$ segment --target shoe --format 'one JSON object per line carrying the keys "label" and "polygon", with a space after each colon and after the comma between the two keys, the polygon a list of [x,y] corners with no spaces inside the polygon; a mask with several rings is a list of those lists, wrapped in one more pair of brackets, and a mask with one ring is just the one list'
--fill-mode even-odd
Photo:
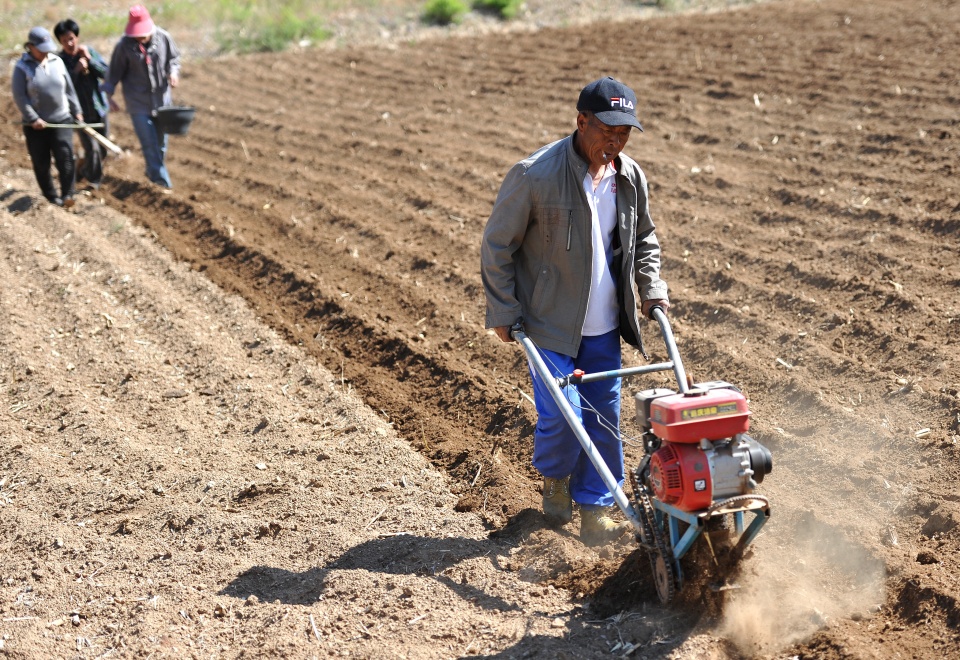
{"label": "shoe", "polygon": [[75,204],[75,199],[71,196],[66,196],[62,201],[62,206],[68,209],[72,208]]}
{"label": "shoe", "polygon": [[47,197],[48,201],[52,204],[59,207],[62,207],[64,203],[63,200],[59,197]]}
{"label": "shoe", "polygon": [[592,546],[604,545],[617,540],[630,529],[630,523],[625,521],[618,523],[609,516],[613,511],[612,507],[581,505],[580,510],[581,516],[580,539],[585,545]]}
{"label": "shoe", "polygon": [[572,503],[569,486],[570,476],[560,479],[556,479],[545,477],[543,487],[543,512],[548,521],[552,525],[560,526],[570,522],[572,518]]}

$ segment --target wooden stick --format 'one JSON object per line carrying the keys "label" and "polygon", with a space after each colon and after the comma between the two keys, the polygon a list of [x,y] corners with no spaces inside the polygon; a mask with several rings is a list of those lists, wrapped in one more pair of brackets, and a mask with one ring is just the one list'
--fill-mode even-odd
{"label": "wooden stick", "polygon": [[91,128],[90,125],[85,125],[83,128],[84,133],[97,141],[115,154],[122,156],[124,153],[120,147],[105,137]]}
{"label": "wooden stick", "polygon": [[471,487],[475,486],[476,483],[480,475],[482,468],[482,464],[478,462],[478,469],[474,478],[473,479],[471,483]]}
{"label": "wooden stick", "polygon": [[[97,128],[105,127],[103,123],[83,124],[72,124],[50,123],[45,123],[45,128],[66,128],[81,129],[86,127]],[[21,122],[21,125],[29,126],[33,123]]]}
{"label": "wooden stick", "polygon": [[375,522],[386,512],[389,506],[383,508],[364,528],[364,530],[368,529]]}
{"label": "wooden stick", "polygon": [[523,390],[518,387],[517,389],[521,396],[533,405],[536,406],[536,404],[533,398],[526,394]]}

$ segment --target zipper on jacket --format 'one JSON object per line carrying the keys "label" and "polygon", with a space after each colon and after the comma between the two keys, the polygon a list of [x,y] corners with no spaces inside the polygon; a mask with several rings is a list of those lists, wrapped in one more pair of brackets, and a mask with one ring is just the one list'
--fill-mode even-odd
{"label": "zipper on jacket", "polygon": [[566,251],[571,251],[572,233],[572,216],[573,212],[571,209],[568,213],[568,229],[567,236]]}

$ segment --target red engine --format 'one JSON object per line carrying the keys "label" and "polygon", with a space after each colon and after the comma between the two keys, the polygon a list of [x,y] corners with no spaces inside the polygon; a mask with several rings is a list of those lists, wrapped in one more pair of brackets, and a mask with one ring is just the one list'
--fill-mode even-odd
{"label": "red engine", "polygon": [[745,397],[727,383],[717,382],[698,386],[680,395],[667,390],[647,390],[636,395],[638,420],[654,441],[645,443],[650,457],[645,480],[657,499],[685,511],[695,511],[707,508],[716,500],[751,493],[772,468],[772,457],[769,451],[746,433],[749,427],[749,414]]}

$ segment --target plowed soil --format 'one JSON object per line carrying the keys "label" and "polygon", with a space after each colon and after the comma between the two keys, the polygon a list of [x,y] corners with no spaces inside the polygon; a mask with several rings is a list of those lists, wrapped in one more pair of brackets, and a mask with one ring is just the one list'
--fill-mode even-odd
{"label": "plowed soil", "polygon": [[[170,138],[171,195],[148,184],[127,117],[114,118],[115,139],[132,153],[110,162],[108,183],[70,213],[41,203],[16,126],[0,129],[3,156],[0,471],[0,653],[13,657],[352,657],[941,658],[960,649],[960,190],[960,2],[937,0],[907,6],[899,0],[766,2],[738,10],[395,44],[192,61],[186,66],[177,99],[199,109],[188,136]],[[635,88],[644,129],[626,148],[648,174],[673,307],[670,316],[687,371],[697,380],[727,379],[750,397],[751,433],[774,453],[774,470],[761,484],[773,514],[743,566],[737,590],[706,596],[695,564],[676,603],[659,604],[646,558],[630,538],[597,551],[579,544],[574,523],[558,533],[540,520],[538,477],[529,465],[534,417],[522,352],[484,330],[478,251],[481,232],[503,175],[514,161],[573,130],[575,97],[584,83],[609,73]],[[635,426],[626,418],[628,466],[640,461]],[[627,382],[625,392],[672,383],[661,375]],[[647,325],[653,361],[665,360],[662,344]],[[5,115],[17,116],[5,91]],[[627,364],[645,362],[628,349]]]}

